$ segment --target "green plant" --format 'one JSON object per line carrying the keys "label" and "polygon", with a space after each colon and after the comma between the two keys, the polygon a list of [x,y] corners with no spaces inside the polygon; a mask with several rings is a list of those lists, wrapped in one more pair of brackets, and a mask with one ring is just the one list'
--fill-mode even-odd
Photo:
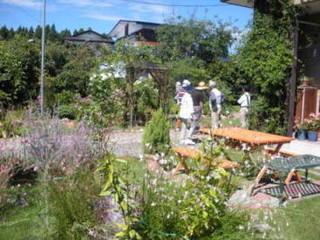
{"label": "green plant", "polygon": [[292,45],[289,39],[296,17],[299,15],[299,11],[291,1],[275,1],[271,0],[267,4],[270,8],[270,14],[264,14],[257,11],[255,14],[255,19],[252,26],[252,29],[244,39],[244,43],[239,49],[239,54],[236,59],[236,68],[238,73],[238,79],[237,81],[239,85],[249,85],[255,98],[252,99],[252,113],[249,117],[250,128],[259,129],[263,131],[281,134],[285,133],[287,127],[288,115],[286,111],[288,100],[287,80],[289,76],[289,70],[292,64],[293,58],[291,49]]}
{"label": "green plant", "polygon": [[310,114],[308,118],[305,118],[303,123],[301,124],[305,129],[306,130],[316,132],[320,130],[320,115],[316,115],[313,113],[311,114]]}
{"label": "green plant", "polygon": [[[100,164],[100,166],[96,171],[101,172],[106,179],[106,181],[100,194],[102,196],[112,196],[118,206],[118,209],[123,217],[124,223],[117,223],[121,229],[115,236],[121,239],[142,239],[141,235],[133,227],[139,220],[135,214],[138,210],[138,206],[135,198],[136,194],[135,191],[132,191],[132,185],[129,181],[125,181],[125,178],[122,177],[123,173],[116,170],[115,163],[116,162],[127,165],[126,161],[121,159],[117,159],[114,155],[109,154],[104,157]],[[128,168],[126,168],[126,172],[128,172]]]}
{"label": "green plant", "polygon": [[145,153],[160,153],[164,152],[164,153],[168,152],[168,151],[170,147],[170,137],[169,133],[170,129],[170,124],[162,110],[161,108],[153,113],[151,120],[147,124],[144,131],[143,138],[143,144]]}
{"label": "green plant", "polygon": [[147,114],[151,113],[153,110],[157,109],[158,101],[158,94],[155,85],[151,79],[147,79],[143,80],[139,80],[135,82],[134,87],[137,101],[137,105],[135,113],[137,118],[142,121],[143,124],[147,118]]}
{"label": "green plant", "polygon": [[62,105],[60,106],[59,106],[58,110],[58,114],[59,118],[67,118],[72,120],[76,119],[77,113],[77,108],[72,105]]}
{"label": "green plant", "polygon": [[0,122],[0,138],[4,138],[13,137],[21,134],[21,122],[15,121],[17,122],[11,121],[3,121],[5,122]]}
{"label": "green plant", "polygon": [[59,239],[82,239],[88,236],[88,232],[98,224],[94,208],[94,202],[97,198],[100,188],[100,186],[96,183],[94,175],[89,165],[84,165],[71,175],[69,175],[62,177],[57,177],[48,184],[48,189],[49,194],[48,198],[50,221],[52,225],[54,236]]}

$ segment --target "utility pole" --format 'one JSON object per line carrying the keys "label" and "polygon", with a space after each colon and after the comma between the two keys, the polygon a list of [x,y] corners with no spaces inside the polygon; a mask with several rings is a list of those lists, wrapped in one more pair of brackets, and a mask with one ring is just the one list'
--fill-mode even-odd
{"label": "utility pole", "polygon": [[45,51],[45,33],[46,15],[46,0],[43,0],[43,4],[42,21],[42,29],[41,48],[41,66],[40,85],[40,110],[42,116],[44,112],[44,69]]}

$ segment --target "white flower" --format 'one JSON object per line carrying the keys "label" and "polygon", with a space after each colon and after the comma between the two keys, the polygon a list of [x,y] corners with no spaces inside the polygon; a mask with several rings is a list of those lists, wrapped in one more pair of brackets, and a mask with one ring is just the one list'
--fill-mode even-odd
{"label": "white flower", "polygon": [[156,206],[156,203],[154,202],[152,202],[151,205],[151,206],[155,207],[153,206]]}

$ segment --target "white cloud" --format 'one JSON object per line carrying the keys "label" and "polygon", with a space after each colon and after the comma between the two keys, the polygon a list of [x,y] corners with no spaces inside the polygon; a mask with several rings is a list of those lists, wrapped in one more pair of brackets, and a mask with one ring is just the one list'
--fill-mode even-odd
{"label": "white cloud", "polygon": [[82,15],[85,17],[86,17],[94,19],[109,21],[116,22],[120,20],[121,19],[125,19],[124,17],[118,16],[112,16],[104,14],[98,13],[86,13]]}
{"label": "white cloud", "polygon": [[0,2],[4,3],[18,6],[22,7],[26,7],[35,9],[39,9],[40,8],[42,4],[41,1],[29,0],[0,0]]}
{"label": "white cloud", "polygon": [[104,1],[90,0],[58,0],[57,2],[64,4],[68,4],[73,5],[79,7],[109,7],[113,5],[112,3],[108,2],[108,3]]}
{"label": "white cloud", "polygon": [[165,6],[151,5],[138,4],[134,4],[129,7],[130,9],[139,13],[145,13],[156,14],[154,13],[161,14],[165,14],[170,12],[170,8]]}
{"label": "white cloud", "polygon": [[130,14],[129,19],[134,20],[146,21],[151,22],[159,22],[159,23],[164,21],[165,16],[169,15],[172,11],[171,7],[153,5],[135,4],[131,4],[128,9],[129,9],[128,14]]}

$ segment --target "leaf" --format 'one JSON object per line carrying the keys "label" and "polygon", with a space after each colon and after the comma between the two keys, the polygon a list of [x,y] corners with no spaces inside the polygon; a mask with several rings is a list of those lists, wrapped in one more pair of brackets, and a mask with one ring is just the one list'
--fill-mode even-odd
{"label": "leaf", "polygon": [[129,232],[129,236],[130,238],[134,238],[136,235],[136,231],[134,230],[130,230]]}
{"label": "leaf", "polygon": [[217,194],[215,190],[212,188],[210,188],[209,192],[210,196],[214,197],[212,198],[217,198]]}
{"label": "leaf", "polygon": [[123,159],[115,159],[115,161],[122,163],[127,164],[127,161]]}
{"label": "leaf", "polygon": [[100,196],[104,196],[113,194],[109,191],[103,191],[98,195]]}

